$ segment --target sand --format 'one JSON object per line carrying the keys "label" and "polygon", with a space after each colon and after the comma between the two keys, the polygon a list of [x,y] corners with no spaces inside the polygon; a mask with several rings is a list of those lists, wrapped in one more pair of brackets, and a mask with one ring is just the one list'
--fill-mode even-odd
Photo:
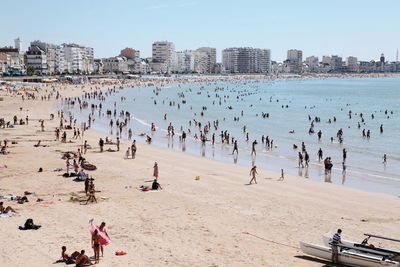
{"label": "sand", "polygon": [[[54,173],[53,168],[65,168],[65,160],[61,159],[61,151],[76,151],[83,141],[79,139],[65,144],[55,140],[54,130],[59,122],[53,101],[25,100],[0,90],[0,97],[4,97],[4,101],[0,102],[0,117],[10,121],[14,115],[24,118],[29,115],[29,125],[18,125],[14,128],[0,129],[0,140],[9,139],[9,155],[0,155],[0,164],[9,167],[0,169],[0,195],[22,195],[24,191],[36,192],[27,196],[30,202],[21,205],[8,200],[3,201],[18,211],[12,218],[0,218],[0,252],[1,266],[64,266],[64,263],[52,264],[60,258],[62,244],[67,246],[67,252],[85,249],[88,256],[93,256],[87,222],[92,218],[99,224],[104,221],[112,242],[105,250],[98,266],[326,266],[327,262],[305,257],[298,247],[301,240],[322,244],[322,234],[327,233],[333,234],[338,227],[343,229],[342,238],[359,241],[363,239],[362,234],[368,232],[399,238],[400,200],[398,196],[363,191],[334,184],[318,182],[286,174],[285,181],[278,181],[279,173],[259,169],[258,185],[247,185],[250,179],[248,167],[221,162],[139,143],[136,159],[124,159],[125,152],[130,143],[123,140],[120,152],[99,152],[98,141],[104,134],[90,130],[85,132],[84,138],[92,147],[84,157],[98,166],[98,170],[89,173],[95,178],[98,202],[85,205],[70,200],[70,196],[85,197],[83,184],[61,176],[64,171]],[[159,181],[163,188],[160,192],[142,192],[137,189],[142,185],[151,185],[154,161],[159,163]],[[71,86],[60,89],[63,96],[78,95],[84,90],[90,90],[88,84],[84,89]],[[17,228],[30,218],[42,228],[35,231],[21,231]],[[55,203],[42,205],[35,202],[38,197]],[[45,119],[45,132],[40,131],[39,119]],[[46,147],[37,148],[33,146],[39,139]],[[128,255],[114,256],[115,251],[125,251]],[[55,120],[49,120],[49,113],[55,113]],[[72,134],[70,129],[66,140],[71,140]],[[41,173],[37,172],[40,166],[45,170]],[[44,92],[44,88],[38,88],[39,92]],[[116,147],[106,145],[105,149]]]}

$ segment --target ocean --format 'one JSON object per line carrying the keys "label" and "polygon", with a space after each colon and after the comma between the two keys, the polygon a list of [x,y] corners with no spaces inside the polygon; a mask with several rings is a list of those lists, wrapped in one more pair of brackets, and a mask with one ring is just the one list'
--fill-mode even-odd
{"label": "ocean", "polygon": [[[130,112],[131,119],[123,131],[122,138],[127,139],[127,129],[131,128],[135,139],[141,143],[146,143],[146,138],[138,135],[145,134],[152,137],[152,145],[232,163],[250,166],[254,164],[261,168],[298,175],[299,179],[309,179],[324,182],[328,182],[375,192],[382,192],[396,195],[400,195],[400,77],[383,77],[376,78],[281,79],[275,80],[255,80],[170,84],[163,86],[155,86],[127,88],[110,95],[104,101],[89,99],[89,108],[80,110],[76,105],[71,110],[67,105],[63,105],[64,112],[69,112],[81,122],[87,121],[88,115],[92,112],[90,104],[102,105],[102,110],[93,110],[94,122],[91,128],[104,132],[106,136],[115,140],[116,128],[111,133],[109,125],[110,119],[124,121],[119,115],[122,110]],[[211,125],[207,140],[215,133],[215,146],[209,140],[204,147],[199,140],[194,138],[209,121]],[[298,156],[303,141],[310,156],[310,167],[299,169]],[[333,168],[330,176],[325,175],[323,163],[318,161],[317,151],[320,147],[323,151],[323,157],[332,157]],[[233,144],[221,143],[220,131],[225,131],[238,142],[238,157],[232,156]],[[347,149],[346,172],[342,168],[342,150]],[[262,135],[273,141],[273,147],[269,149],[262,142]],[[179,139],[183,129],[188,135],[184,145]],[[175,136],[167,136],[168,125],[174,126]],[[253,140],[257,140],[255,157],[250,154]],[[343,132],[343,143],[339,142],[336,134],[340,128]],[[114,111],[115,107],[117,116],[106,117],[106,109]],[[309,133],[310,124],[317,116],[321,121],[314,121],[314,133]],[[370,131],[370,138],[363,137],[362,130]],[[157,126],[157,130],[152,132],[150,128],[151,122]],[[214,130],[213,123],[218,119],[218,129]],[[387,164],[383,163],[383,155],[387,154]],[[319,141],[317,131],[323,132]],[[195,121],[201,123],[201,128],[195,125]],[[380,133],[381,124],[384,132]],[[293,145],[299,146],[294,150]],[[244,181],[250,177],[243,177]],[[246,125],[246,133],[243,130]]]}

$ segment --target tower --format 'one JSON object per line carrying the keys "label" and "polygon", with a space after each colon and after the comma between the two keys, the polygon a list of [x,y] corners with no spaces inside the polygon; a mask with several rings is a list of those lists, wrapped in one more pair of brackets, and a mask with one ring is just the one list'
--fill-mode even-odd
{"label": "tower", "polygon": [[14,40],[15,44],[15,48],[17,48],[20,52],[22,49],[22,42],[19,37],[18,38]]}

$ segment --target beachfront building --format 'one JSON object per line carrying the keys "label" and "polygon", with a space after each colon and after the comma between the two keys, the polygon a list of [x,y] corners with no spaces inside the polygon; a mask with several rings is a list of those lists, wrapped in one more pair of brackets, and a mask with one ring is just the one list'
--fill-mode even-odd
{"label": "beachfront building", "polygon": [[195,70],[195,55],[192,51],[187,50],[183,51],[180,51],[175,53],[174,57],[175,57],[173,64],[173,71],[177,73],[193,73]]}
{"label": "beachfront building", "polygon": [[207,57],[207,64],[206,73],[213,73],[215,72],[216,58],[216,48],[206,47],[203,47],[199,48],[195,51],[206,53]]}
{"label": "beachfront building", "polygon": [[199,51],[197,50],[192,52],[194,55],[194,71],[197,73],[202,74],[209,73],[209,55],[205,52]]}
{"label": "beachfront building", "polygon": [[173,66],[175,58],[175,46],[172,42],[164,41],[160,41],[158,42],[154,42],[152,45],[152,58],[151,67],[154,72],[161,73],[169,73],[173,70]]}
{"label": "beachfront building", "polygon": [[103,65],[104,67],[103,60],[101,59],[94,59],[94,63],[93,68],[94,68],[93,72],[96,74],[102,74],[103,72]]}
{"label": "beachfront building", "polygon": [[114,57],[106,58],[102,59],[103,65],[103,72],[106,73],[127,73],[129,72],[128,65],[128,59],[125,57],[118,56]]}
{"label": "beachfront building", "polygon": [[292,73],[302,73],[302,54],[303,56],[302,50],[292,49],[291,49],[287,51],[287,58],[285,62],[287,72]]}
{"label": "beachfront building", "polygon": [[24,71],[25,67],[24,60],[24,56],[22,52],[17,48],[11,47],[3,47],[1,48],[0,49],[0,71],[5,72]]}
{"label": "beachfront building", "polygon": [[315,56],[311,56],[306,58],[306,64],[308,72],[317,73],[319,70],[319,61],[318,57]]}
{"label": "beachfront building", "polygon": [[135,60],[140,60],[140,51],[132,48],[126,48],[122,50],[121,51],[119,56],[126,57],[128,59]]}
{"label": "beachfront building", "polygon": [[330,71],[333,72],[341,72],[342,70],[343,61],[342,63],[342,57],[340,57],[336,55],[332,55],[331,58],[330,67]]}
{"label": "beachfront building", "polygon": [[358,62],[357,57],[350,56],[346,58],[346,71],[349,72],[358,72],[359,70],[358,66]]}
{"label": "beachfront building", "polygon": [[48,74],[47,58],[47,54],[46,53],[41,47],[33,45],[31,45],[26,53],[25,57],[25,61],[28,74]]}
{"label": "beachfront building", "polygon": [[140,57],[140,51],[132,48],[126,48],[122,50],[121,51],[119,56],[124,57],[127,59],[128,69],[129,72],[134,73],[141,73],[142,63],[142,61]]}
{"label": "beachfront building", "polygon": [[37,40],[30,43],[30,47],[37,47],[41,49],[46,54],[47,68],[47,73],[45,73],[51,75],[54,74],[56,71],[56,45],[43,42],[39,40]]}
{"label": "beachfront building", "polygon": [[226,71],[232,73],[271,73],[271,53],[269,49],[263,49],[247,47],[242,47],[240,48],[227,48],[222,51],[222,63]]}
{"label": "beachfront building", "polygon": [[76,44],[62,44],[64,56],[64,66],[65,72],[70,73],[86,73],[88,74],[94,72],[94,50],[93,48],[80,45]]}

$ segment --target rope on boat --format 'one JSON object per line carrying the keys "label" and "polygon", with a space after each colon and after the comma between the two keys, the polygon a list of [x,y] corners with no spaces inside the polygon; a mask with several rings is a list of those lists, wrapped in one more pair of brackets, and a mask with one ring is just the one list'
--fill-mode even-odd
{"label": "rope on boat", "polygon": [[267,242],[273,243],[279,245],[288,247],[298,250],[301,248],[294,246],[281,243],[271,240],[266,239],[262,237],[252,234],[248,232],[243,232],[243,234],[246,234],[257,238]]}

